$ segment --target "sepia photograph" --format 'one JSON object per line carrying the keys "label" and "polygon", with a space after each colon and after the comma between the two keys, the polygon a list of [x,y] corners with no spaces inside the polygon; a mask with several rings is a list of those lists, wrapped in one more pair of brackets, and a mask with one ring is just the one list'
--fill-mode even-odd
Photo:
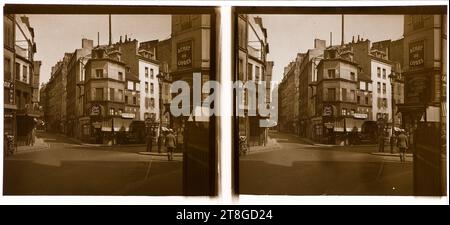
{"label": "sepia photograph", "polygon": [[[236,111],[243,110],[235,119],[234,137],[235,143],[235,193],[249,195],[358,195],[397,196],[447,196],[446,106],[447,36],[447,20],[446,7],[431,7],[406,7],[314,8],[260,7],[236,8],[234,16],[235,79],[265,87],[257,90],[255,94],[250,85],[244,86],[243,95],[236,95]],[[252,109],[252,98],[259,103],[257,109]],[[270,115],[258,113],[270,108]],[[265,101],[260,103],[259,95],[265,96]]]}
{"label": "sepia photograph", "polygon": [[[203,108],[201,104],[190,104],[193,90],[175,89],[173,83],[190,86],[216,79],[215,70],[215,19],[214,8],[170,7],[139,7],[46,5],[6,5],[3,17],[4,53],[4,160],[3,191],[5,195],[216,195],[216,157],[214,117],[195,113]],[[184,114],[177,113],[180,105]],[[201,103],[205,96],[199,96]]]}

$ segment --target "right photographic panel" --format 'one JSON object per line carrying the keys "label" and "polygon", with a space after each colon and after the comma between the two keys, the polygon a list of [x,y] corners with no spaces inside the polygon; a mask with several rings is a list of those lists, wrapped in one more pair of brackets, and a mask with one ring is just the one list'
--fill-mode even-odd
{"label": "right photographic panel", "polygon": [[361,195],[396,196],[441,196],[447,194],[446,110],[447,106],[447,6],[409,6],[405,7],[356,7],[348,8],[314,7],[307,8],[263,7],[234,8],[234,81],[235,87],[234,152],[234,186],[236,194],[253,195]]}

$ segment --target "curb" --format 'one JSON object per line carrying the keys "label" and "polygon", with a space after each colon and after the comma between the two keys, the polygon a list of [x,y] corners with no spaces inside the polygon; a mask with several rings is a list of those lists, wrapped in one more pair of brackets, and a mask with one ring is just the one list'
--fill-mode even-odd
{"label": "curb", "polygon": [[253,149],[253,151],[250,147],[248,151],[246,154],[247,155],[259,153],[268,152],[278,150],[282,148],[279,146],[272,146],[270,147],[265,147],[257,149]]}
{"label": "curb", "polygon": [[[161,156],[167,157],[167,153],[163,153],[151,152],[139,152],[136,154],[145,155]],[[173,153],[174,158],[175,157],[180,157],[184,155],[181,153]]]}
{"label": "curb", "polygon": [[[388,153],[373,152],[369,154],[383,156],[388,156],[399,157],[400,155],[400,153],[392,153],[394,154]],[[405,156],[408,157],[413,157],[413,154],[409,153],[406,153]]]}

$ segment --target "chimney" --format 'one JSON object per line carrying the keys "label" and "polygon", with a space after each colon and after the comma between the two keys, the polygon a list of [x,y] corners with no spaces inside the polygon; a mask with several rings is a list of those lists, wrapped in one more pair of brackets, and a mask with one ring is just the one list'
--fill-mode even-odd
{"label": "chimney", "polygon": [[112,37],[111,22],[111,14],[109,14],[109,46],[113,45],[112,44]]}
{"label": "chimney", "polygon": [[352,43],[355,43],[354,36],[352,36]]}
{"label": "chimney", "polygon": [[358,42],[360,42],[360,35],[358,35],[357,43]]}
{"label": "chimney", "polygon": [[120,36],[120,40],[119,43],[122,43],[122,36]]}
{"label": "chimney", "polygon": [[317,49],[325,49],[326,47],[326,41],[324,40],[318,39],[314,39],[314,48]]}
{"label": "chimney", "polygon": [[127,35],[125,35],[125,42],[129,41],[128,40]]}
{"label": "chimney", "polygon": [[99,31],[98,33],[97,42],[98,40],[97,45],[98,47],[99,45]]}
{"label": "chimney", "polygon": [[82,40],[82,48],[85,49],[92,49],[93,47],[93,40],[88,39],[84,38]]}
{"label": "chimney", "polygon": [[330,46],[332,46],[332,32],[330,32]]}

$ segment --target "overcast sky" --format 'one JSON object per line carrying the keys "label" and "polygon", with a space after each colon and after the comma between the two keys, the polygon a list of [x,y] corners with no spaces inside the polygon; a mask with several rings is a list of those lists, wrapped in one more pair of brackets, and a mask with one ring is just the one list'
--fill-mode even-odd
{"label": "overcast sky", "polygon": [[[40,83],[49,81],[52,66],[63,57],[65,52],[74,52],[74,50],[81,47],[81,39],[86,38],[94,40],[94,46],[97,45],[97,32],[100,32],[100,44],[108,44],[108,15],[27,15],[30,19],[30,23],[35,31],[35,40],[37,47],[37,52],[35,56],[35,60],[42,60],[42,65],[41,70]],[[112,15],[112,41],[115,42],[119,41],[119,37],[127,35],[133,39],[137,39],[140,42],[156,39],[165,39],[170,37],[171,29],[171,19],[170,15]]]}
{"label": "overcast sky", "polygon": [[[314,38],[325,39],[328,47],[330,43],[330,32],[332,32],[333,40],[333,45],[341,44],[341,15],[257,15],[263,18],[263,24],[267,29],[269,46],[270,52],[267,59],[274,61],[273,76],[273,81],[279,81],[282,79],[284,67],[295,58],[297,53],[304,53],[309,49],[314,48]],[[403,34],[403,15],[345,15],[344,20],[345,21],[344,36],[345,42],[350,42],[355,35],[355,41],[358,35],[365,39],[369,39],[372,42],[389,39],[395,40],[401,38]]]}

